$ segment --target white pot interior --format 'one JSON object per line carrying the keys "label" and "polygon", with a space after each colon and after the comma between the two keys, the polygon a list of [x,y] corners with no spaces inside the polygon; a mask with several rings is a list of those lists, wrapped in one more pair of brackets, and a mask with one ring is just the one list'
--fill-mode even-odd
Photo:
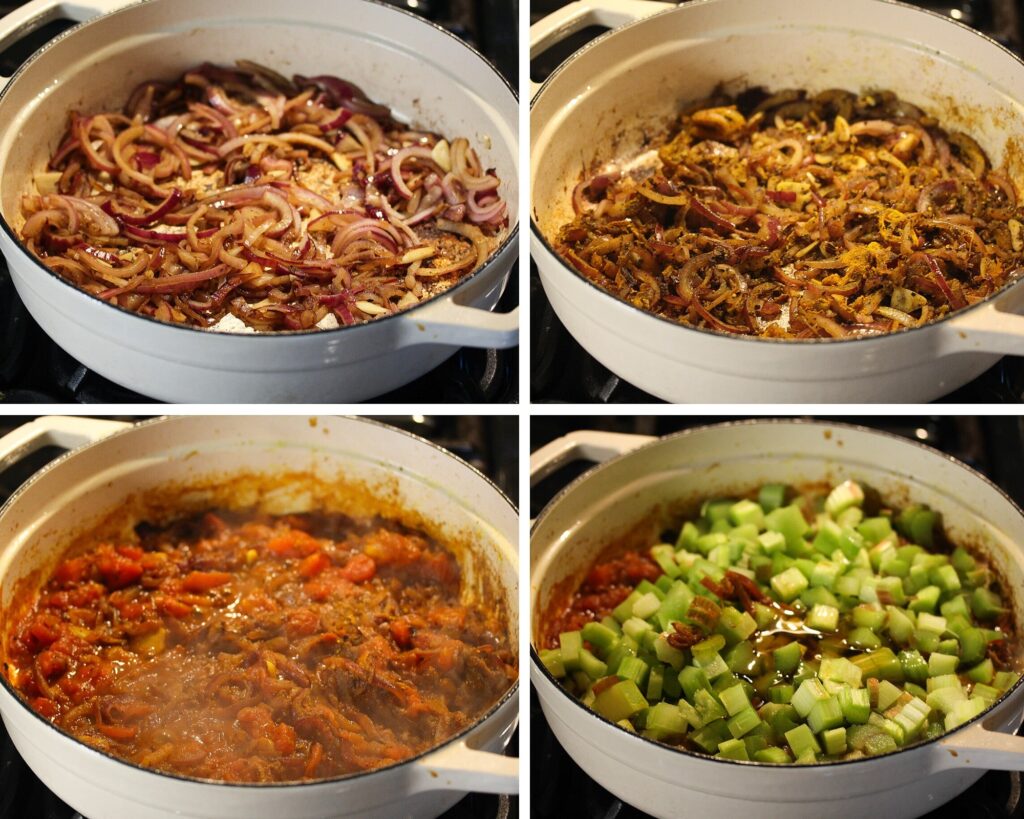
{"label": "white pot interior", "polygon": [[537,645],[542,633],[543,616],[554,597],[576,587],[597,555],[611,544],[632,537],[638,549],[652,544],[643,540],[643,533],[660,531],[650,521],[669,521],[673,510],[686,510],[709,497],[737,495],[769,482],[798,483],[855,479],[878,490],[884,501],[901,507],[909,502],[924,503],[941,512],[943,524],[952,542],[968,545],[989,558],[1004,581],[1004,590],[1012,597],[1018,623],[1024,616],[1024,522],[1020,512],[997,488],[944,455],[911,442],[885,434],[825,423],[757,422],[702,428],[663,439],[586,474],[548,506],[537,520],[531,539],[531,593],[532,639]]}
{"label": "white pot interior", "polygon": [[[391,428],[352,418],[260,417],[177,417],[141,425],[76,453],[36,477],[0,514],[0,612],[7,612],[16,583],[35,571],[49,569],[74,538],[99,526],[103,532],[124,530],[145,517],[167,515],[167,488],[173,488],[173,508],[198,510],[220,504],[281,514],[315,509],[388,514],[404,509],[409,523],[418,524],[456,551],[468,596],[498,596],[508,614],[509,641],[518,643],[517,517],[515,509],[487,480],[442,449]],[[241,476],[255,475],[288,477],[250,480]]]}
{"label": "white pot interior", "polygon": [[531,167],[533,216],[542,234],[550,241],[561,225],[574,218],[570,194],[580,179],[608,161],[637,154],[642,143],[665,128],[685,103],[707,97],[720,82],[731,93],[759,84],[773,90],[802,87],[812,92],[838,87],[854,91],[886,88],[937,117],[947,130],[962,130],[976,137],[996,167],[1004,166],[1020,191],[1024,189],[1024,107],[1018,100],[1024,81],[1024,67],[1018,59],[971,30],[915,8],[879,0],[852,0],[828,4],[817,0],[712,0],[684,5],[627,27],[579,52],[554,75],[536,99],[531,116]]}
{"label": "white pot interior", "polygon": [[483,59],[436,26],[377,2],[359,2],[333,5],[311,0],[290,0],[286,3],[254,3],[247,0],[227,0],[213,4],[200,0],[150,0],[96,20],[50,45],[19,74],[0,100],[0,169],[4,181],[0,211],[10,225],[19,226],[19,197],[31,188],[32,174],[41,170],[62,136],[70,111],[120,110],[137,83],[151,78],[173,78],[186,69],[205,61],[231,65],[236,59],[251,59],[285,74],[335,74],[359,84],[371,98],[391,106],[397,117],[451,137],[465,135],[477,149],[484,167],[494,167],[502,181],[501,191],[508,203],[512,229],[518,212],[517,173],[518,106],[514,94]]}

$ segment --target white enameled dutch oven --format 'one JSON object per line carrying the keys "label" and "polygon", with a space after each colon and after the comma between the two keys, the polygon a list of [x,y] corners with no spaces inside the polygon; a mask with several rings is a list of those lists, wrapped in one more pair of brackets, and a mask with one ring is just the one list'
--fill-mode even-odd
{"label": "white enameled dutch oven", "polygon": [[[518,313],[489,313],[500,297],[517,254],[517,158],[518,106],[515,93],[483,57],[440,27],[375,0],[328,3],[318,0],[152,0],[128,6],[128,0],[33,0],[0,21],[0,49],[56,17],[89,21],[61,35],[35,54],[6,84],[0,98],[0,246],[21,299],[45,332],[74,357],[111,380],[156,399],[179,402],[337,402],[362,400],[401,386],[440,364],[460,347],[513,347],[518,341]],[[231,64],[238,59],[256,60],[287,74],[338,74],[360,84],[371,97],[389,103],[400,118],[451,135],[466,135],[477,148],[484,166],[496,168],[511,217],[507,239],[479,270],[445,294],[410,310],[362,325],[330,330],[259,335],[220,333],[167,324],[110,305],[85,294],[39,263],[17,240],[20,200],[60,139],[70,110],[117,110],[137,83],[149,78],[173,76],[203,61]]]}
{"label": "white enameled dutch oven", "polygon": [[[489,589],[497,586],[509,616],[509,639],[518,646],[517,513],[511,502],[479,472],[435,444],[379,423],[352,418],[194,416],[167,418],[130,425],[83,418],[41,418],[0,439],[0,467],[43,445],[77,447],[30,478],[0,510],[0,620],[17,581],[35,570],[51,568],[71,533],[88,531],[91,523],[150,490],[173,485],[191,486],[240,474],[305,471],[315,478],[249,499],[268,511],[301,511],[315,502],[319,491],[339,479],[381,489],[402,508],[418,512],[449,536],[474,545],[459,559],[467,587],[488,576]],[[332,819],[343,816],[434,817],[471,791],[510,793],[518,792],[518,760],[501,755],[517,724],[517,684],[468,730],[421,756],[372,772],[301,784],[225,784],[166,774],[129,764],[76,741],[33,712],[12,692],[5,675],[0,674],[0,715],[19,753],[48,788],[89,819],[250,819],[259,815],[291,819]]]}
{"label": "white enameled dutch oven", "polygon": [[[530,603],[534,646],[543,632],[542,617],[554,595],[577,586],[603,547],[651,520],[652,512],[684,502],[756,488],[763,483],[855,479],[878,489],[885,500],[924,502],[940,512],[950,537],[981,546],[1015,596],[1013,603],[1018,624],[1024,614],[1024,518],[1021,509],[987,479],[956,460],[917,443],[891,435],[845,425],[787,420],[730,423],[694,429],[660,439],[581,432],[556,440],[533,455],[530,468],[534,482],[569,460],[587,459],[604,462],[567,486],[541,513],[532,529]],[[967,788],[988,769],[1024,770],[1024,739],[1012,735],[1024,718],[1024,685],[1018,683],[988,712],[941,738],[875,758],[794,766],[720,760],[665,746],[627,732],[583,706],[548,674],[535,651],[531,652],[531,679],[550,727],[567,752],[588,775],[622,799],[657,817],[688,815],[719,819],[750,815],[772,819],[901,819],[929,812]]]}
{"label": "white enameled dutch oven", "polygon": [[980,304],[923,327],[879,337],[835,340],[776,340],[754,339],[685,326],[648,314],[605,293],[559,260],[550,243],[561,225],[572,219],[571,191],[592,164],[638,153],[646,134],[660,131],[685,103],[704,98],[721,82],[734,92],[756,84],[772,89],[886,89],[938,116],[946,128],[972,133],[998,167],[1004,164],[1020,195],[1024,188],[1024,63],[997,43],[946,17],[889,0],[696,0],[678,7],[642,0],[586,0],[568,5],[531,27],[532,56],[586,25],[623,26],[591,42],[559,67],[535,94],[531,115],[531,251],[550,302],[568,331],[599,361],[626,380],[659,397],[676,402],[919,402],[943,395],[977,376],[1004,354],[1024,355],[1024,319],[1014,313],[1024,305],[1024,286],[1017,285]]}

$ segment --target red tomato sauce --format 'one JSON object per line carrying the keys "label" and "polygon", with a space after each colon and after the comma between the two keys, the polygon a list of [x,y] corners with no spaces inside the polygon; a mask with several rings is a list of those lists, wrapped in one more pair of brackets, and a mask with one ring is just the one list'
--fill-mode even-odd
{"label": "red tomato sauce", "polygon": [[500,606],[460,603],[460,569],[454,556],[424,534],[385,520],[318,514],[277,517],[210,512],[161,527],[140,524],[132,543],[97,542],[59,564],[25,615],[10,627],[7,676],[34,710],[85,743],[144,766],[197,777],[240,782],[283,781],[322,778],[377,768],[425,751],[472,724],[498,700],[516,677],[516,656]]}

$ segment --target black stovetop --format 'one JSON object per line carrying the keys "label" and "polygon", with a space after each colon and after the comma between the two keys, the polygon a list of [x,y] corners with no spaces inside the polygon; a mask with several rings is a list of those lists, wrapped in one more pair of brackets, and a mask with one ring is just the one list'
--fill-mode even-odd
{"label": "black stovetop", "polygon": [[[1024,506],[1024,476],[1019,467],[1024,450],[1024,419],[1017,417],[987,416],[973,417],[872,417],[862,418],[829,418],[886,430],[928,444],[967,463],[992,479],[1019,504]],[[588,777],[562,749],[546,722],[535,695],[531,691],[530,712],[531,736],[531,815],[537,819],[554,819],[569,815],[605,819],[644,819],[647,815],[620,800]],[[1024,819],[1020,772],[989,772],[954,800],[927,815],[927,819]],[[578,428],[661,436],[692,426],[721,422],[722,418],[688,416],[684,418],[607,416],[562,418],[545,416],[534,418],[531,427],[531,452],[555,438]],[[534,518],[555,494],[590,465],[573,464],[537,484],[531,492],[530,513]],[[689,815],[684,807],[679,815]]]}
{"label": "black stovetop", "polygon": [[[543,290],[536,266],[530,261],[531,347],[530,377],[531,400],[538,403],[590,403],[617,404],[662,402],[604,367],[572,337],[556,316]],[[1017,52],[1024,55],[1024,11],[1019,0],[907,0],[915,5],[945,13],[986,33]],[[973,381],[941,399],[939,403],[1019,403],[1024,401],[1024,357],[1007,356]],[[559,44],[531,63],[531,79],[541,82],[566,58],[606,29],[590,27]],[[532,22],[566,4],[566,0],[533,0],[530,7]]]}
{"label": "black stovetop", "polygon": [[[489,477],[516,503],[518,492],[518,419],[514,416],[370,416],[428,439],[461,457]],[[22,760],[9,738],[4,726],[0,722],[0,819],[84,819],[46,788]],[[442,819],[514,819],[518,816],[519,800],[517,796],[493,795],[472,793],[443,815]],[[31,475],[63,451],[53,446],[40,451],[0,473],[0,506]],[[32,419],[26,416],[0,416],[0,437]],[[507,754],[518,756],[518,730],[513,736]],[[138,417],[120,416],[115,420],[138,420]]]}
{"label": "black stovetop", "polygon": [[[16,294],[5,264],[0,258],[0,403],[36,404],[41,403],[147,403],[151,401],[91,371],[53,342],[36,324]],[[519,349],[487,350],[464,348],[432,371],[406,386],[367,402],[406,405],[412,403],[513,403],[519,400]],[[516,88],[518,74],[517,3],[506,0],[387,0],[391,3],[442,25],[476,47],[495,64]],[[0,55],[0,74],[7,77],[38,48],[72,24],[65,20],[49,24]],[[512,270],[506,290],[495,310],[506,313],[519,305],[518,264]],[[0,0],[0,17],[22,4],[19,0]]]}

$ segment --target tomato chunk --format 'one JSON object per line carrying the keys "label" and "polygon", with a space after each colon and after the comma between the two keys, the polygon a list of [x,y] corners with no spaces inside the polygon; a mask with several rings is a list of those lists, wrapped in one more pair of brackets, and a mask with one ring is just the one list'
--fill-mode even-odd
{"label": "tomato chunk", "polygon": [[124,555],[108,547],[99,554],[97,561],[97,566],[105,584],[112,589],[120,589],[138,580],[143,575],[143,566],[138,558]]}
{"label": "tomato chunk", "polygon": [[330,559],[322,552],[316,552],[303,559],[299,565],[299,574],[305,578],[312,578],[330,566]]}
{"label": "tomato chunk", "polygon": [[182,585],[185,590],[191,592],[202,592],[207,591],[225,584],[231,581],[232,576],[229,572],[211,571],[192,571],[182,580]]}
{"label": "tomato chunk", "polygon": [[376,573],[376,563],[372,558],[364,554],[357,554],[350,559],[342,569],[341,573],[344,578],[355,583],[360,583],[368,581],[374,577]]}

